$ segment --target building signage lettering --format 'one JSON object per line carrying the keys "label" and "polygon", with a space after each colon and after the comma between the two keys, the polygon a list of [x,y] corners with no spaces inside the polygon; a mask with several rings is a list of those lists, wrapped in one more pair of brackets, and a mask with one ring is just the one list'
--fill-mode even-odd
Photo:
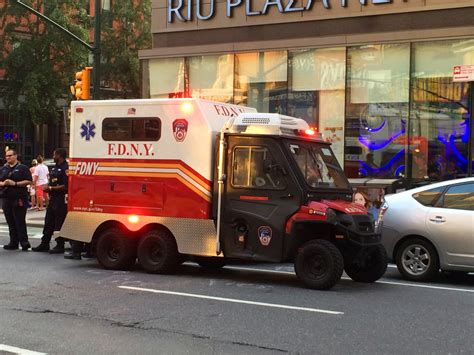
{"label": "building signage lettering", "polygon": [[[254,0],[226,0],[226,17],[232,18],[235,9],[239,7],[245,7],[246,16],[253,16],[266,15],[271,7],[276,7],[280,13],[291,13],[296,12],[311,11],[316,0],[265,0],[259,8],[254,4]],[[168,0],[167,15],[168,13],[168,22],[171,23],[176,19],[183,22],[193,21],[194,17],[201,21],[211,20],[216,14],[216,0]],[[343,7],[347,7],[350,1],[358,2],[365,7],[368,3],[377,4],[385,4],[392,3],[394,0],[322,0],[324,8],[329,9],[337,3]],[[203,4],[207,5],[205,11]]]}

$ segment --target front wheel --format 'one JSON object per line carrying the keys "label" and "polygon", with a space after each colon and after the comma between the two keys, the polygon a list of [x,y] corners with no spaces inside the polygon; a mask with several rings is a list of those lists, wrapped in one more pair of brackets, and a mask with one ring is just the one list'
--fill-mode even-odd
{"label": "front wheel", "polygon": [[126,270],[131,268],[135,264],[136,258],[136,244],[132,237],[128,235],[118,228],[110,228],[101,233],[97,243],[96,252],[97,260],[104,268],[114,270]]}
{"label": "front wheel", "polygon": [[350,278],[355,281],[369,283],[374,282],[382,277],[385,273],[387,269],[387,255],[385,249],[381,244],[376,246],[367,248],[361,257],[346,264],[345,271]]}
{"label": "front wheel", "polygon": [[332,288],[341,278],[343,271],[344,263],[342,255],[338,248],[330,242],[325,240],[312,240],[300,247],[297,253],[295,263],[295,271],[298,278],[309,288],[321,290],[326,290]]}

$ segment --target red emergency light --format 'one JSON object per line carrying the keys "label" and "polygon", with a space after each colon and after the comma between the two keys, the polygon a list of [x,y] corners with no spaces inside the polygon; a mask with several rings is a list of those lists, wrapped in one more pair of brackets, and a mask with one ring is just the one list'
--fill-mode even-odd
{"label": "red emergency light", "polygon": [[133,224],[135,224],[139,222],[139,217],[136,215],[131,215],[128,217],[128,221]]}
{"label": "red emergency light", "polygon": [[184,103],[180,105],[180,109],[183,114],[189,114],[193,113],[194,109],[193,104],[189,102],[184,102]]}

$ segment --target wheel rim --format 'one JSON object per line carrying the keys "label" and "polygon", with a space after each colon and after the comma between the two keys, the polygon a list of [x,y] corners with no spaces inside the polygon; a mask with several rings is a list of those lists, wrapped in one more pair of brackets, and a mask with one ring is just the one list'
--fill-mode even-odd
{"label": "wheel rim", "polygon": [[401,259],[401,263],[404,270],[409,274],[415,276],[419,276],[425,274],[430,267],[432,258],[428,250],[423,246],[419,244],[413,244],[404,249]]}
{"label": "wheel rim", "polygon": [[155,264],[159,264],[163,259],[164,255],[163,250],[158,242],[151,242],[148,250],[148,256],[150,261]]}
{"label": "wheel rim", "polygon": [[320,255],[314,255],[306,260],[304,264],[305,270],[307,274],[311,275],[312,278],[318,279],[323,277],[326,275],[328,266],[326,261],[325,258]]}
{"label": "wheel rim", "polygon": [[120,243],[113,237],[110,238],[109,237],[105,246],[106,247],[105,254],[108,260],[112,262],[116,262],[119,258],[121,254],[121,250]]}

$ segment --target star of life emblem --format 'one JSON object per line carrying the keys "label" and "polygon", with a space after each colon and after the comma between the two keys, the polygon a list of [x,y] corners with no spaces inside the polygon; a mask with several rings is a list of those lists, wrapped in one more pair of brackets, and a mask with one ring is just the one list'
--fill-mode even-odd
{"label": "star of life emblem", "polygon": [[92,140],[90,139],[95,137],[95,129],[96,127],[94,123],[89,120],[88,119],[84,125],[84,122],[81,126],[81,136],[83,139],[84,137],[86,141],[88,141]]}

